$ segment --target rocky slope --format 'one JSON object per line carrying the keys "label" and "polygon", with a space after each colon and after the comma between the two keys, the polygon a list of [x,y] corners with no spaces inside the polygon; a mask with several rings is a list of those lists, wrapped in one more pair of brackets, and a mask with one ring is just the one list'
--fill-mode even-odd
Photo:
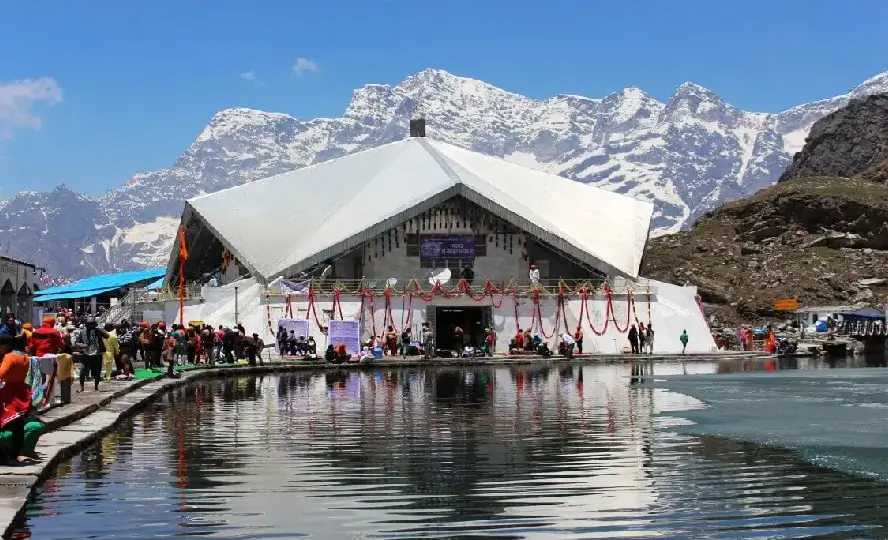
{"label": "rocky slope", "polygon": [[860,303],[880,306],[888,288],[885,284],[888,277],[888,187],[860,180],[823,177],[792,178],[742,201],[729,203],[701,220],[690,230],[652,240],[646,253],[644,273],[654,278],[681,284],[687,282],[698,285],[704,301],[714,305],[718,320],[728,324],[771,316],[775,299],[797,299],[800,304],[815,305]]}
{"label": "rocky slope", "polygon": [[802,144],[814,122],[857,97],[888,91],[888,72],[868,80],[848,94],[772,114],[744,112],[728,104],[711,91],[691,83],[682,84],[664,104],[633,87],[598,99],[563,94],[544,100],[534,100],[481,82],[430,69],[411,76],[396,86],[369,85],[357,90],[341,118],[302,121],[284,114],[237,108],[219,111],[191,145],[170,169],[138,173],[124,185],[94,200],[61,188],[52,194],[27,192],[1,203],[0,229],[8,239],[8,254],[45,266],[54,274],[80,275],[165,264],[184,199],[329,159],[406,137],[407,118],[418,111],[427,118],[429,135],[445,141],[655,202],[654,234],[675,232],[723,202],[742,197],[772,184]]}
{"label": "rocky slope", "polygon": [[857,177],[871,181],[885,182],[888,169],[885,165],[888,160],[888,94],[880,94],[853,101],[847,106],[821,119],[813,125],[806,144],[802,151],[796,154],[791,164],[780,177],[780,181],[807,176]]}

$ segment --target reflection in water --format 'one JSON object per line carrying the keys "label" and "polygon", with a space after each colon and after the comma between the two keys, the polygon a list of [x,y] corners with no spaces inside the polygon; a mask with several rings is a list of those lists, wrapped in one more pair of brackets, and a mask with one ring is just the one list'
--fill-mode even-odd
{"label": "reflection in water", "polygon": [[[198,535],[220,538],[514,538],[705,537],[709,538],[792,537],[829,534],[837,538],[873,533],[888,517],[876,504],[888,489],[885,485],[805,465],[788,453],[711,438],[675,435],[657,413],[701,407],[697,400],[643,384],[654,375],[653,363],[630,366],[569,366],[528,368],[428,369],[303,374],[206,382],[174,391],[59,468],[34,496],[18,532],[40,538],[123,538]],[[656,365],[656,375],[717,371],[714,364]]]}

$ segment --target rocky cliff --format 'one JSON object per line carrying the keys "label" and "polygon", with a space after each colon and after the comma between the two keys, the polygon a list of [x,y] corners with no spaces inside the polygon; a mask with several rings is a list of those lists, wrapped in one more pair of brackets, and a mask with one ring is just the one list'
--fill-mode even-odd
{"label": "rocky cliff", "polygon": [[825,176],[846,178],[857,177],[871,181],[885,182],[886,162],[888,158],[888,94],[878,94],[857,100],[814,123],[808,136],[804,148],[794,156],[791,164],[780,177],[780,182],[798,177]]}

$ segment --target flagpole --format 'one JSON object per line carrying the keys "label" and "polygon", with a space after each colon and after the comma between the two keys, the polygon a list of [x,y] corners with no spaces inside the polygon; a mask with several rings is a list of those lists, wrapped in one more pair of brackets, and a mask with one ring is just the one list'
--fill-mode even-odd
{"label": "flagpole", "polygon": [[184,308],[185,286],[185,278],[184,274],[185,262],[188,257],[185,234],[184,226],[180,226],[179,235],[179,295],[179,324],[184,326]]}

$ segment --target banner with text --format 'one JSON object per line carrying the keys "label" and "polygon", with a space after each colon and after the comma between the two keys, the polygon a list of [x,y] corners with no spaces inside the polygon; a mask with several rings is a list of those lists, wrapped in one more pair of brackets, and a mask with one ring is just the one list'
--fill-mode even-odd
{"label": "banner with text", "polygon": [[336,346],[341,343],[345,344],[348,353],[354,355],[361,351],[360,334],[360,327],[358,321],[350,320],[331,320],[329,324],[328,335],[329,336],[328,343],[332,344]]}
{"label": "banner with text", "polygon": [[277,324],[278,328],[282,327],[286,330],[288,337],[290,334],[291,329],[294,335],[297,339],[301,336],[307,339],[309,335],[309,321],[306,319],[301,319],[283,318],[278,320]]}
{"label": "banner with text", "polygon": [[421,235],[419,245],[420,259],[425,260],[447,259],[450,260],[473,260],[475,257],[475,237],[472,235]]}
{"label": "banner with text", "polygon": [[290,280],[280,279],[278,284],[282,293],[287,294],[287,293],[297,295],[305,294],[307,295],[310,289],[311,281],[307,280],[299,282],[292,281]]}

